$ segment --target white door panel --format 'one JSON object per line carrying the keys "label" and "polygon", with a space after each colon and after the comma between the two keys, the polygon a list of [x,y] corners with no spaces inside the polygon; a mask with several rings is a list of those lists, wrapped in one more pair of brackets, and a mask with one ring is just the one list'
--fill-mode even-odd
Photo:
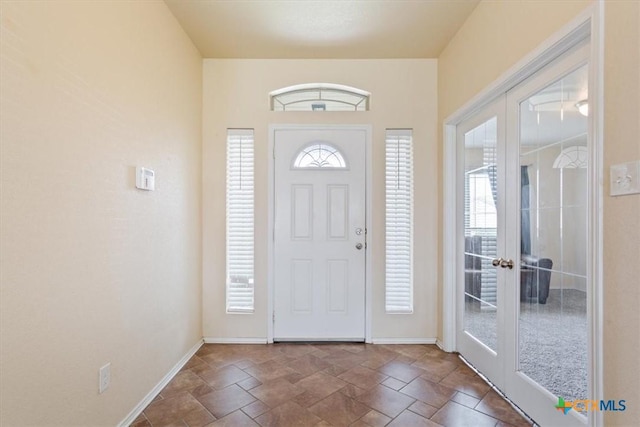
{"label": "white door panel", "polygon": [[[357,234],[356,230],[365,228],[365,162],[366,132],[362,130],[336,130],[282,129],[275,132],[275,238],[274,340],[363,340],[365,335],[365,233]],[[346,161],[346,167],[317,167],[295,168],[294,161],[302,150],[318,143],[339,151]]]}

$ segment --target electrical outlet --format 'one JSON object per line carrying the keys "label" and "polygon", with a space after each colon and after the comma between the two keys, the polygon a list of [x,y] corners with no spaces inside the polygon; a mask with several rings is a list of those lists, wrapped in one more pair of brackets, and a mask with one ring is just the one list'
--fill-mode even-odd
{"label": "electrical outlet", "polygon": [[110,367],[110,363],[108,363],[99,369],[99,393],[101,394],[109,388],[111,377]]}

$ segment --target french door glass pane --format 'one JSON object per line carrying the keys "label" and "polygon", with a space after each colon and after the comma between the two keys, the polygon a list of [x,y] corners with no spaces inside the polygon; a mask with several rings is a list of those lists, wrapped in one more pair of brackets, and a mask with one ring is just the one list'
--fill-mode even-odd
{"label": "french door glass pane", "polygon": [[572,401],[587,398],[587,312],[586,308],[587,222],[587,117],[578,110],[579,102],[587,100],[587,66],[585,65],[539,91],[520,104],[520,176],[521,204],[520,208],[521,248],[519,331],[519,370],[559,397]]}
{"label": "french door glass pane", "polygon": [[493,350],[497,350],[497,286],[496,269],[490,264],[496,256],[497,228],[497,171],[496,164],[497,118],[494,117],[464,134],[464,157],[465,161],[464,178],[464,226],[465,246],[464,265],[465,309],[463,317],[463,327],[465,331]]}

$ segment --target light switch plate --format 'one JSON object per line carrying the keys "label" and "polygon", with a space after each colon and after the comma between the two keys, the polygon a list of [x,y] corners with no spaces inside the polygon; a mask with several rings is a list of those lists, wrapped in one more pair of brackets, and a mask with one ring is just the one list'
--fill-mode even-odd
{"label": "light switch plate", "polygon": [[620,164],[610,166],[610,196],[617,196],[633,194],[640,194],[640,161],[637,161]]}

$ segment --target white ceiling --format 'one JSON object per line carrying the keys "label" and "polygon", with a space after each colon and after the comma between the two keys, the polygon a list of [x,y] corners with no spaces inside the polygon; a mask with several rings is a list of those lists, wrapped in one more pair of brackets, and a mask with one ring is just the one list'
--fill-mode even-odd
{"label": "white ceiling", "polygon": [[479,0],[291,0],[164,0],[201,53],[206,58],[280,58],[297,59],[316,58],[357,59],[380,58],[436,58],[472,12]]}

